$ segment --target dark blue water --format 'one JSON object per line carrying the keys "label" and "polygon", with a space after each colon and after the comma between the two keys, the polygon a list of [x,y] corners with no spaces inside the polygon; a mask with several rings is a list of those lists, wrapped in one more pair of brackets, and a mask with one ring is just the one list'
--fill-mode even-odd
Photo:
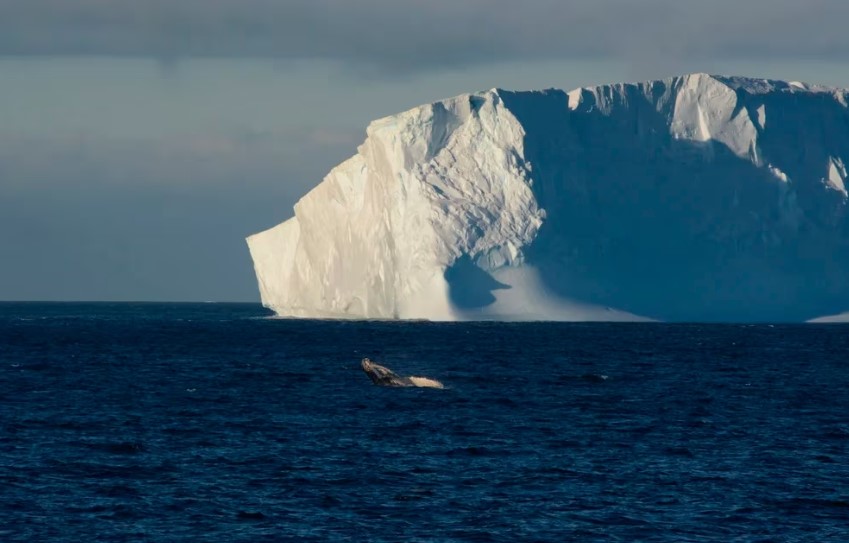
{"label": "dark blue water", "polygon": [[[321,322],[264,319],[261,307],[249,305],[184,305],[0,304],[0,541],[210,541],[772,541],[849,542],[849,328],[841,326],[794,326]],[[374,387],[357,364],[366,355],[403,374],[425,375],[445,382],[447,390]]]}

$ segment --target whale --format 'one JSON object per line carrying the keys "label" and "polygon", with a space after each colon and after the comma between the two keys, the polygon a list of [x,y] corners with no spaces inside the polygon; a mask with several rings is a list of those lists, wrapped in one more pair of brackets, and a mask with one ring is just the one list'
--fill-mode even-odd
{"label": "whale", "polygon": [[444,385],[439,381],[425,377],[413,376],[406,377],[400,376],[388,368],[378,364],[372,361],[368,358],[363,358],[361,362],[361,367],[375,385],[393,387],[444,388]]}

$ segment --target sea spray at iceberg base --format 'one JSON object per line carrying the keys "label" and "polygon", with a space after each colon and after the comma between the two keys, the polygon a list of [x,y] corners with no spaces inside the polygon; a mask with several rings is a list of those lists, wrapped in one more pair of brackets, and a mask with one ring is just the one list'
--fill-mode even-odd
{"label": "sea spray at iceberg base", "polygon": [[373,122],[357,154],[340,165],[296,204],[294,218],[248,238],[263,304],[280,315],[319,318],[554,320],[802,321],[849,311],[849,225],[846,182],[849,159],[849,92],[787,82],[693,74],[659,81],[583,88],[572,91],[511,92],[498,89],[443,100]]}

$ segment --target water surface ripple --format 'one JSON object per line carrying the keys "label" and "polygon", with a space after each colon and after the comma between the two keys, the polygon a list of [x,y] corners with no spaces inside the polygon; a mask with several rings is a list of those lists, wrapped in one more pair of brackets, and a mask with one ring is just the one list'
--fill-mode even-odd
{"label": "water surface ripple", "polygon": [[[685,542],[849,541],[849,327],[834,325],[730,325],[332,322],[267,319],[259,306],[226,304],[5,304],[0,304],[0,541],[100,541],[211,542],[234,541],[562,541]],[[358,367],[365,355],[404,375],[424,375],[445,382],[446,390],[375,387]]]}

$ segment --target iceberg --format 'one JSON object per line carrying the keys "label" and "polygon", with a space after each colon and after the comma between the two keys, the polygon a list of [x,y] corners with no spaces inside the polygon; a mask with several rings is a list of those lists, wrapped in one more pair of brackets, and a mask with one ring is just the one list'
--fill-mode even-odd
{"label": "iceberg", "polygon": [[496,89],[446,99],[372,122],[356,154],[336,167],[294,206],[294,218],[247,238],[263,304],[281,316],[318,318],[467,320],[527,320],[804,321],[849,310],[849,219],[847,215],[847,170],[849,162],[849,91],[793,82],[696,74],[655,81],[559,90],[518,92]]}

